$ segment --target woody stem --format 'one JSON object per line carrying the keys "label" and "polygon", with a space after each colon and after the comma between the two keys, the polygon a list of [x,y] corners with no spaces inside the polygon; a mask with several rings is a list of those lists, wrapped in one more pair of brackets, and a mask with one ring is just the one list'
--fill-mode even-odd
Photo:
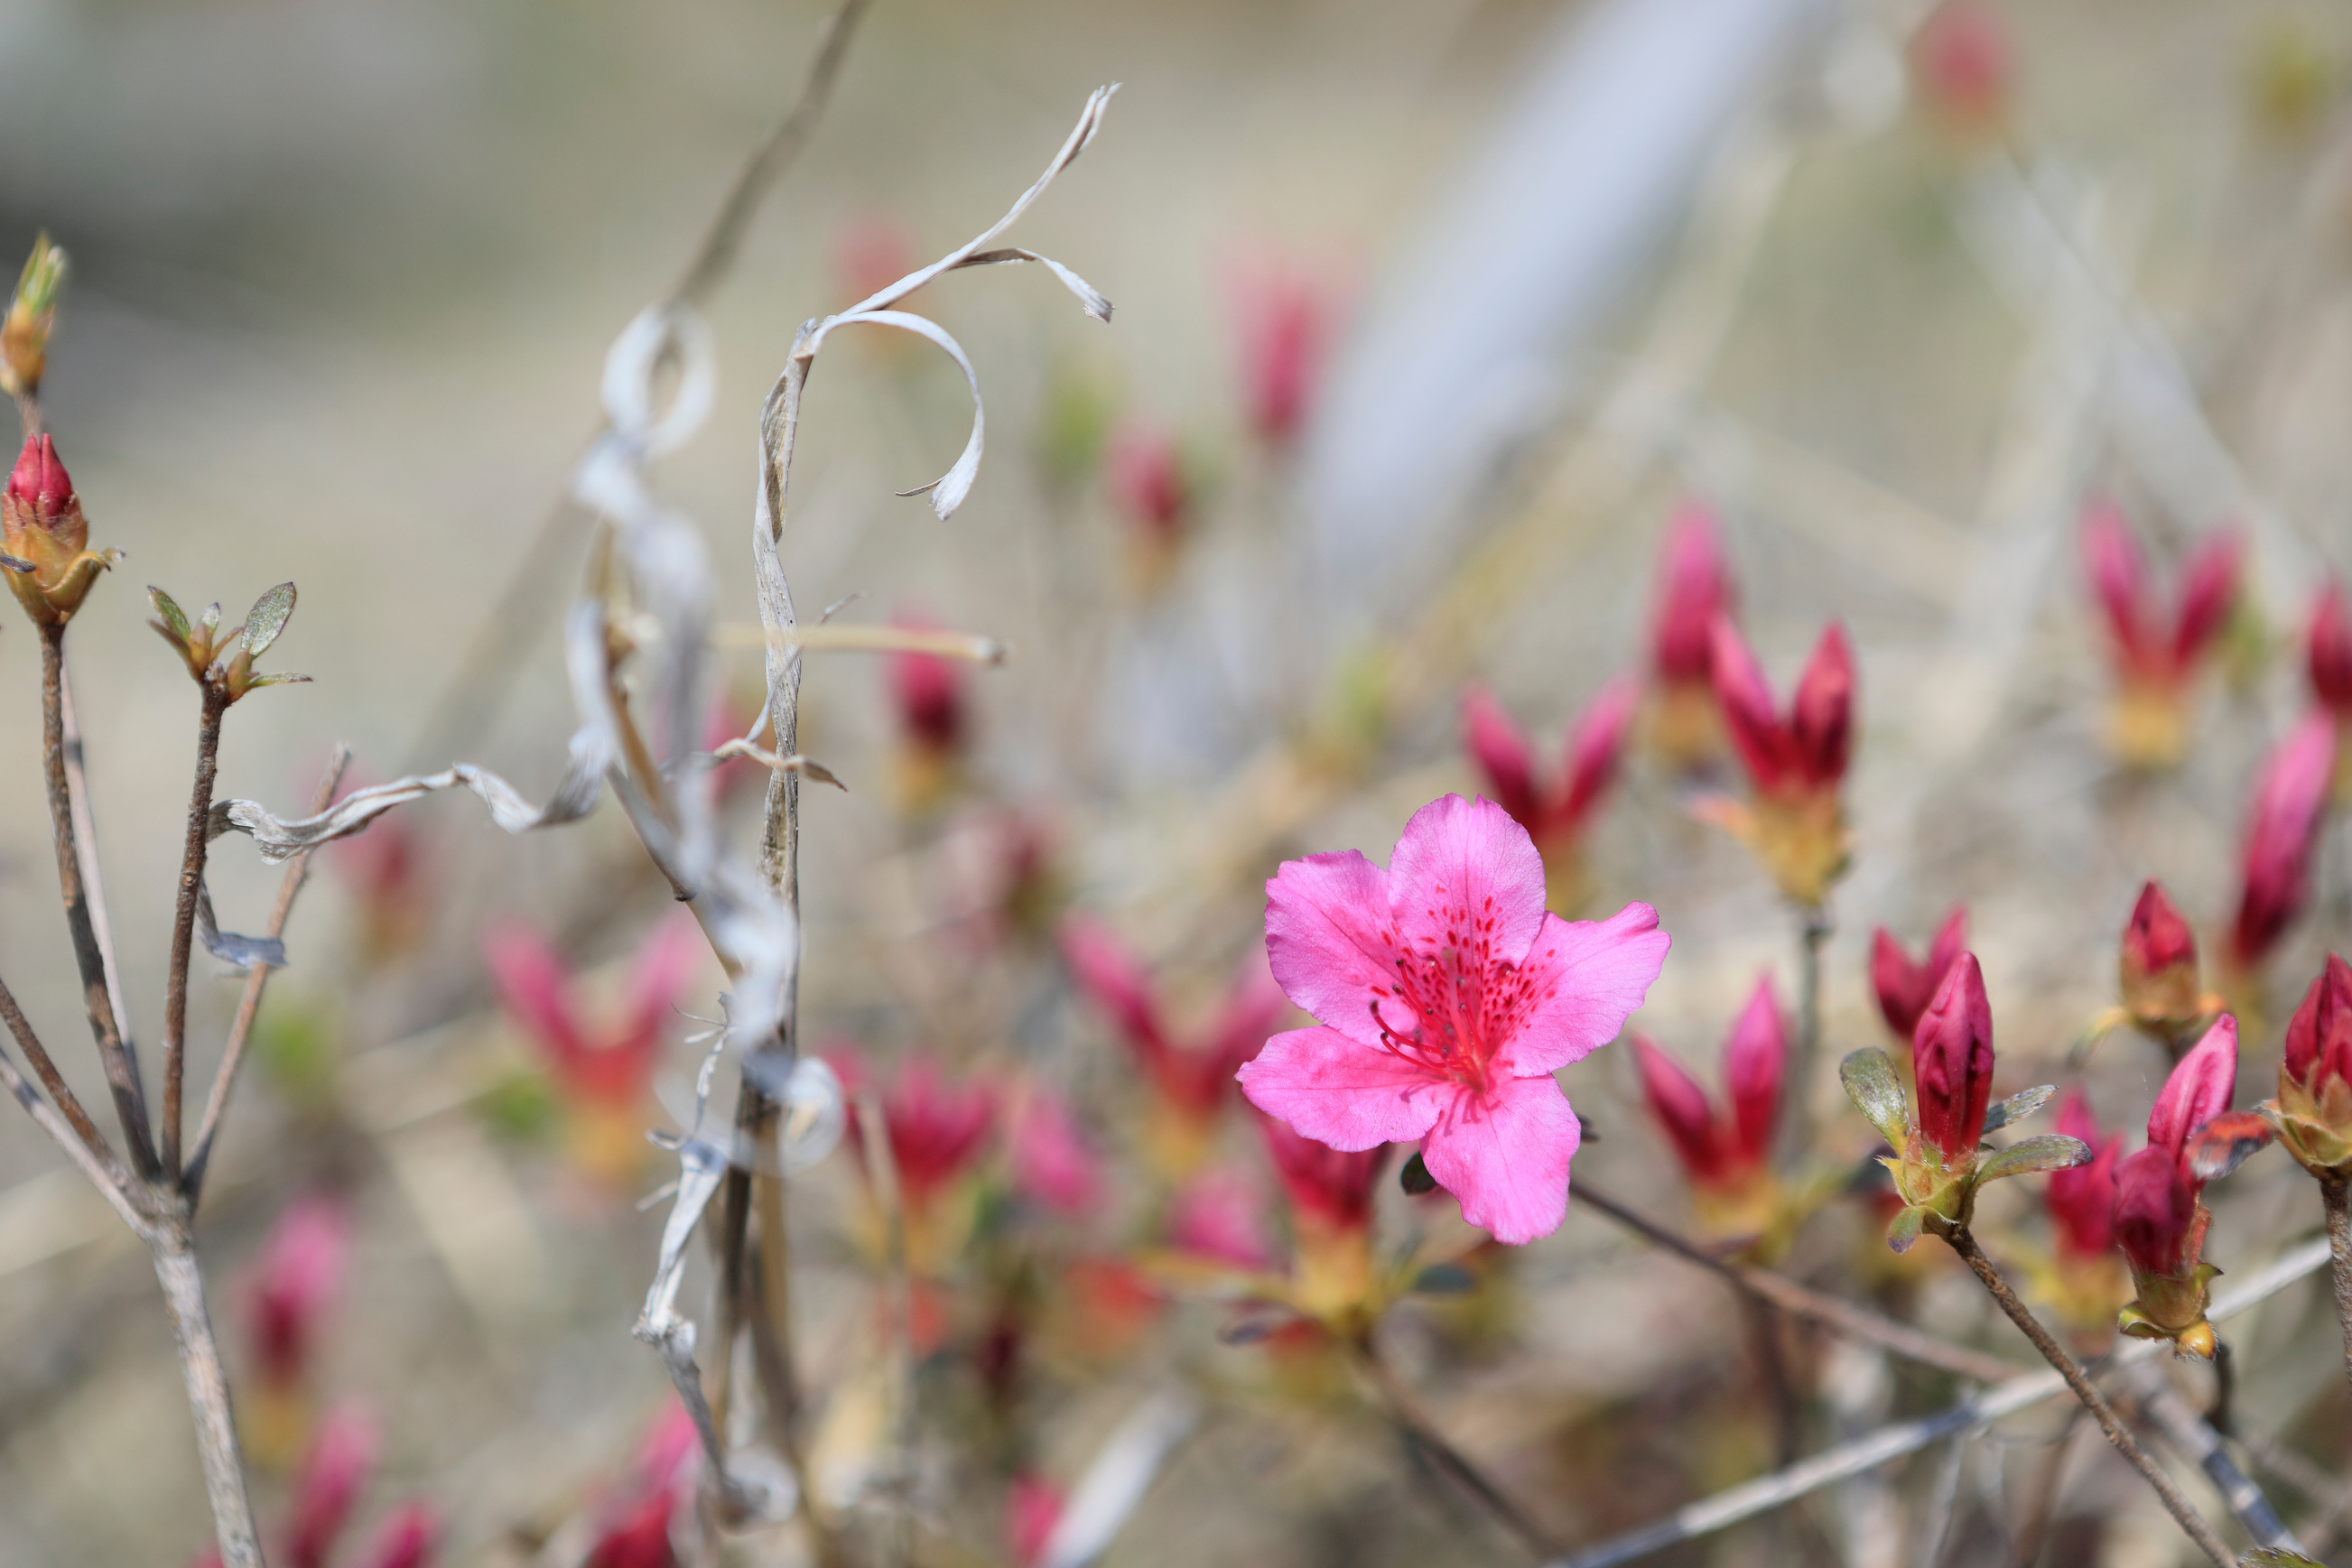
{"label": "woody stem", "polygon": [[1806,904],[1799,909],[1799,948],[1800,972],[1797,1040],[1794,1058],[1784,1082],[1780,1160],[1783,1169],[1792,1169],[1804,1160],[1811,1149],[1811,1091],[1820,1053],[1822,954],[1833,927],[1825,907]]}
{"label": "woody stem", "polygon": [[2352,1182],[2340,1176],[2320,1177],[2320,1184],[2331,1250],[2333,1290],[2345,1345],[2347,1380],[2352,1380]]}
{"label": "woody stem", "polygon": [[1943,1234],[1953,1249],[1969,1265],[2002,1309],[2063,1379],[2084,1406],[2092,1414],[2116,1451],[2141,1474],[2181,1528],[2219,1568],[2231,1568],[2237,1559],[2216,1531],[2187,1500],[2138,1443],[2077,1362],[2047,1332],[2005,1281],[1966,1227],[1955,1227]]}
{"label": "woody stem", "polygon": [[226,692],[208,682],[203,684],[196,761],[176,899],[167,984],[163,1034],[164,1078],[161,1140],[162,1165],[167,1180],[180,1176],[189,967],[192,962],[197,905],[202,891],[222,724],[227,705]]}

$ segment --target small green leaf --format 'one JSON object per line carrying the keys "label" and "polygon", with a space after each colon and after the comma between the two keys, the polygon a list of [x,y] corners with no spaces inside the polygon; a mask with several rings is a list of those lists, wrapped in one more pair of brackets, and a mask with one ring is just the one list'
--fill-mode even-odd
{"label": "small green leaf", "polygon": [[162,619],[163,624],[184,649],[192,635],[191,627],[185,614],[168,592],[151,584],[147,591],[153,606]]}
{"label": "small green leaf", "polygon": [[1875,1048],[1866,1048],[1849,1054],[1840,1064],[1840,1078],[1849,1098],[1898,1153],[1904,1148],[1909,1111],[1898,1079],[1886,1053]]}
{"label": "small green leaf", "polygon": [[1902,1208],[1888,1226],[1886,1239],[1890,1249],[1899,1255],[1907,1252],[1919,1238],[1922,1230],[1923,1211],[1916,1206]]}
{"label": "small green leaf", "polygon": [[2093,1156],[2088,1145],[2079,1139],[2057,1134],[2046,1134],[2022,1140],[1992,1155],[1979,1167],[1978,1181],[1981,1182],[2075,1166],[2089,1163]]}
{"label": "small green leaf", "polygon": [[1982,1130],[1988,1134],[2005,1126],[2012,1125],[2039,1110],[2056,1092],[2055,1084],[2046,1084],[2027,1089],[2011,1096],[1990,1108]]}
{"label": "small green leaf", "polygon": [[1417,1150],[1400,1170],[1400,1185],[1407,1195],[1419,1196],[1436,1190],[1437,1183],[1425,1166],[1421,1153]]}
{"label": "small green leaf", "polygon": [[279,635],[294,610],[297,597],[295,584],[289,580],[270,589],[255,602],[245,622],[246,647],[257,659]]}
{"label": "small green leaf", "polygon": [[216,632],[222,618],[221,605],[216,601],[206,607],[198,619],[197,623],[209,642]]}

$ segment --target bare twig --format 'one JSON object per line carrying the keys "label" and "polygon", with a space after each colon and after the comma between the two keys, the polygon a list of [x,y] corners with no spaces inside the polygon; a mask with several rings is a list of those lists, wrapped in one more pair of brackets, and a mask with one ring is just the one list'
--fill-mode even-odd
{"label": "bare twig", "polygon": [[1727,1261],[1595,1190],[1590,1182],[1580,1177],[1570,1187],[1571,1197],[1663,1249],[1717,1273],[1740,1290],[1790,1313],[1850,1337],[1870,1341],[1908,1359],[1981,1383],[2001,1384],[2025,1370],[2004,1360],[1930,1335],[1865,1308],[1817,1291],[1774,1271]]}
{"label": "bare twig", "polygon": [[70,668],[59,669],[59,703],[64,739],[64,758],[70,821],[82,875],[83,888],[104,974],[110,1005],[124,1040],[125,1051],[136,1073],[138,1058],[120,964],[116,956],[96,844],[96,828],[89,800],[83,741],[78,720]]}
{"label": "bare twig", "polygon": [[1404,1437],[1444,1476],[1493,1517],[1522,1546],[1539,1562],[1559,1551],[1558,1542],[1470,1459],[1444,1437],[1387,1365],[1374,1346],[1360,1345],[1354,1362]]}
{"label": "bare twig", "polygon": [[893,1391],[887,1478],[897,1506],[892,1510],[893,1539],[884,1560],[904,1563],[908,1548],[911,1515],[905,1490],[911,1479],[917,1414],[912,1319],[913,1297],[908,1249],[908,1223],[899,1169],[881,1104],[870,1091],[855,1095],[850,1112],[856,1119],[867,1181],[883,1220],[886,1313],[890,1345]]}
{"label": "bare twig", "polygon": [[119,1167],[119,1160],[35,1033],[9,988],[0,981],[0,1022],[5,1022],[55,1104],[90,1154]]}
{"label": "bare twig", "polygon": [[226,1380],[205,1297],[203,1280],[184,1220],[174,1222],[152,1245],[154,1265],[173,1326],[190,1404],[195,1417],[195,1435],[224,1568],[262,1568],[263,1560],[243,1476]]}
{"label": "bare twig", "polygon": [[199,683],[202,695],[195,769],[174,909],[174,920],[167,980],[163,1038],[164,1076],[161,1158],[164,1179],[176,1180],[180,1175],[182,1111],[189,970],[193,957],[197,904],[202,893],[222,722],[229,702],[226,689],[209,681]]}
{"label": "bare twig", "polygon": [[1791,1170],[1811,1155],[1812,1096],[1819,1060],[1822,1025],[1821,980],[1822,949],[1833,930],[1826,909],[1820,905],[1798,908],[1799,930],[1800,990],[1796,1048],[1786,1075],[1781,1130],[1781,1166]]}
{"label": "bare twig", "polygon": [[2333,1293],[2344,1341],[2347,1381],[2352,1379],[2352,1186],[2342,1176],[2322,1176],[2320,1183],[2331,1253]]}
{"label": "bare twig", "polygon": [[2155,1367],[2138,1367],[2127,1386],[2175,1448],[2202,1469],[2244,1529],[2259,1546],[2301,1552],[2302,1548],[2257,1485],[2244,1474],[2224,1447],[2219,1434],[2189,1406],[2188,1402]]}
{"label": "bare twig", "polygon": [[[1996,1386],[1932,1416],[1891,1426],[1777,1472],[1694,1502],[1660,1520],[1547,1564],[1547,1568],[1613,1568],[1777,1509],[1849,1477],[1865,1472],[1956,1434],[2006,1416],[2067,1391],[2070,1385],[2054,1370],[2011,1375]],[[2243,1312],[2327,1264],[2324,1242],[2295,1249],[2263,1270],[2251,1272],[2234,1289],[2217,1292],[2207,1315],[2217,1323]],[[2134,1365],[2158,1353],[2158,1343],[2136,1340],[2111,1357],[2110,1365]]]}
{"label": "bare twig", "polygon": [[[182,1176],[181,1189],[192,1211],[199,1201],[212,1148],[250,1037],[271,967],[258,961],[248,969],[244,988]],[[286,865],[266,933],[270,939],[281,939],[296,898],[308,878],[310,851],[302,850],[290,856]],[[323,811],[330,804],[352,758],[348,747],[336,745],[311,800],[312,814]]]}
{"label": "bare twig", "polygon": [[1947,1240],[1974,1271],[2008,1316],[2029,1338],[2102,1427],[2111,1445],[2140,1473],[2182,1529],[2219,1568],[2234,1568],[2235,1556],[2209,1522],[2197,1512],[2140,1445],[2074,1359],[2043,1328],[1979,1247],[1971,1232],[1962,1225],[1945,1233]]}
{"label": "bare twig", "polygon": [[2008,1568],[2032,1568],[2040,1556],[2060,1499],[2066,1463],[2084,1413],[2079,1406],[2071,1412],[2058,1437],[2051,1444],[2048,1460],[2030,1469],[2032,1489],[2022,1510],[2022,1519],[2011,1542],[2007,1561]]}
{"label": "bare twig", "polygon": [[82,874],[82,859],[76,838],[67,769],[63,705],[63,623],[43,623],[44,772],[53,821],[61,896],[84,993],[84,1006],[125,1135],[131,1165],[142,1176],[153,1176],[159,1170],[138,1071],[121,1032]]}
{"label": "bare twig", "polygon": [[17,1071],[4,1052],[0,1052],[0,1088],[15,1097],[41,1129],[51,1138],[109,1202],[134,1233],[145,1237],[151,1233],[152,1221],[139,1207],[142,1190],[110,1149],[95,1151],[84,1144],[64,1119]]}

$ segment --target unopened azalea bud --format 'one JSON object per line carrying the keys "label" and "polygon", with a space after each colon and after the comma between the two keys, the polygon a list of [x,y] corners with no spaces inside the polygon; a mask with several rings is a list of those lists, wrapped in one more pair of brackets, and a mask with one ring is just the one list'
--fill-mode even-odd
{"label": "unopened azalea bud", "polygon": [[2121,1160],[2116,1173],[2116,1191],[2114,1225],[2115,1238],[2137,1277],[2185,1276],[2196,1254],[2198,1202],[2188,1177],[2169,1152],[2151,1145]]}
{"label": "unopened azalea bud", "polygon": [[[919,815],[939,805],[952,789],[970,737],[965,671],[958,662],[929,652],[900,650],[887,655],[887,674],[900,738],[898,791],[902,809]],[[901,614],[893,624],[918,630],[932,629],[923,617]]]}
{"label": "unopened azalea bud", "polygon": [[1979,967],[1974,954],[1963,953],[1938,988],[1914,1032],[1913,1057],[1918,1101],[1918,1124],[1921,1136],[1952,1165],[1971,1160],[1981,1137],[1990,1100],[1994,1061],[1990,1006]]}
{"label": "unopened azalea bud", "polygon": [[1599,809],[1613,779],[1639,694],[1631,679],[1622,674],[1606,683],[1570,725],[1562,769],[1548,777],[1538,777],[1525,734],[1504,708],[1480,685],[1465,689],[1462,704],[1465,746],[1485,777],[1488,795],[1528,831],[1545,860],[1550,903],[1555,910],[1570,912],[1582,898],[1582,841],[1590,820]]}
{"label": "unopened azalea bud", "polygon": [[2352,966],[2331,953],[2321,975],[2313,981],[2286,1030],[2280,1076],[2280,1097],[2260,1108],[2294,1158],[2315,1175],[2326,1179],[2352,1179]]}
{"label": "unopened azalea bud", "polygon": [[359,1559],[360,1568],[429,1568],[442,1531],[439,1517],[428,1505],[414,1501],[400,1506],[379,1530],[367,1552]]}
{"label": "unopened azalea bud", "polygon": [[1972,141],[1998,134],[2006,113],[2013,71],[2011,42],[2000,14],[1980,0],[1945,0],[1920,24],[1911,46],[1913,77],[1921,100],[1950,134]]}
{"label": "unopened azalea bud", "polygon": [[[2217,1270],[2201,1260],[2210,1216],[2200,1200],[2207,1172],[2232,1167],[2242,1151],[2218,1167],[2209,1166],[2199,1134],[2253,1119],[2230,1114],[2238,1055],[2237,1021],[2225,1013],[2170,1072],[2150,1113],[2147,1146],[2123,1160],[2116,1171],[2116,1238],[2131,1270],[2137,1295],[2118,1320],[2127,1335],[2172,1340],[2181,1354],[2210,1355],[2214,1339],[2204,1315],[2207,1286]],[[2258,1146],[2263,1128],[2255,1122],[2246,1148]]]}
{"label": "unopened azalea bud", "polygon": [[2308,715],[2264,760],[2249,811],[2242,860],[2242,884],[2238,914],[2231,932],[2229,956],[2240,975],[2254,974],[2303,908],[2308,894],[2312,862],[2335,768],[2336,728],[2332,716],[2323,709]]}
{"label": "unopened azalea bud", "polygon": [[1702,1220],[1717,1235],[1756,1234],[1771,1225],[1779,1194],[1769,1174],[1768,1162],[1779,1110],[1787,1055],[1785,1029],[1768,976],[1761,978],[1724,1046],[1723,1065],[1726,1105],[1718,1113],[1695,1080],[1643,1034],[1633,1036],[1645,1098],[1695,1188]]}
{"label": "unopened azalea bud", "polygon": [[1047,1479],[1031,1472],[1015,1475],[1007,1487],[1003,1516],[1003,1533],[1006,1554],[1014,1568],[1038,1568],[1066,1502],[1062,1490]]}
{"label": "unopened azalea bud", "polygon": [[375,1424],[365,1413],[352,1406],[335,1410],[322,1422],[316,1440],[293,1480],[283,1556],[292,1568],[325,1568],[374,1465],[378,1448]]}
{"label": "unopened azalea bud", "polygon": [[17,397],[37,396],[45,372],[47,349],[53,328],[58,299],[68,272],[68,255],[44,234],[38,235],[22,273],[5,320],[0,320],[0,390]]}
{"label": "unopened azalea bud", "polygon": [[43,623],[62,623],[78,609],[99,572],[118,558],[113,550],[93,553],[87,549],[88,526],[71,481],[48,434],[43,434],[26,441],[0,500],[0,545],[8,556],[31,567],[29,571],[8,568],[0,571],[33,619]]}
{"label": "unopened azalea bud", "polygon": [[1250,428],[1266,446],[1282,450],[1293,445],[1304,428],[1320,374],[1329,328],[1330,305],[1325,287],[1303,270],[1276,264],[1239,277],[1234,290],[1244,409]]}
{"label": "unopened azalea bud", "polygon": [[1181,532],[1191,508],[1192,495],[1181,446],[1173,436],[1163,432],[1138,428],[1123,431],[1112,438],[1108,465],[1108,485],[1112,501],[1121,516],[1146,538],[1170,543]]}
{"label": "unopened azalea bud", "polygon": [[1669,523],[1660,549],[1658,587],[1652,622],[1652,669],[1660,683],[1670,685],[1707,685],[1712,680],[1714,622],[1733,609],[1733,586],[1712,510],[1694,498],[1681,503]]}
{"label": "unopened azalea bud", "polygon": [[1843,624],[1833,622],[1825,628],[1801,675],[1791,702],[1788,726],[1791,751],[1802,777],[1810,785],[1832,789],[1845,777],[1850,751],[1854,675],[1852,651]]}
{"label": "unopened azalea bud", "polygon": [[1540,842],[1544,815],[1527,737],[1507,710],[1484,686],[1473,685],[1465,689],[1460,702],[1465,747],[1484,778],[1486,794]]}
{"label": "unopened azalea bud", "polygon": [[2347,613],[2346,596],[2340,582],[2330,581],[2315,602],[2307,638],[2306,664],[2311,687],[2317,699],[2336,716],[2340,723],[2352,720],[2352,613]]}
{"label": "unopened azalea bud", "polygon": [[1955,905],[1935,935],[1925,956],[1916,963],[1889,930],[1882,925],[1874,933],[1870,971],[1873,988],[1882,1014],[1890,1028],[1907,1046],[1927,1006],[1966,946],[1967,906]]}
{"label": "unopened azalea bud", "polygon": [[2120,1158],[2121,1139],[2118,1135],[2103,1138],[2081,1089],[2071,1090],[2054,1117],[2057,1133],[2080,1140],[2095,1153],[2089,1164],[2052,1172],[2045,1191],[2045,1205],[2051,1218],[2058,1251],[2063,1259],[2091,1259],[2107,1256],[2115,1248],[2116,1170]]}
{"label": "unopened azalea bud", "polygon": [[1826,627],[1811,657],[1785,717],[1776,712],[1771,688],[1753,654],[1728,620],[1718,616],[1712,628],[1714,686],[1722,718],[1754,788],[1751,808],[1715,801],[1712,815],[1748,842],[1788,897],[1805,907],[1817,907],[1847,863],[1846,828],[1839,789],[1850,758],[1853,684],[1852,652],[1841,625]]}
{"label": "unopened azalea bud", "polygon": [[2181,568],[2179,602],[2168,613],[2152,582],[2137,540],[2121,512],[2110,500],[2095,499],[2085,507],[2081,527],[2084,568],[2106,621],[2116,685],[2107,738],[2118,758],[2134,767],[2158,768],[2175,766],[2187,749],[2192,680],[2223,629],[2237,598],[2244,548],[2243,536],[2228,528],[2207,535]]}
{"label": "unopened azalea bud", "polygon": [[2157,881],[2146,883],[2122,936],[2119,951],[2119,983],[2123,1007],[2138,1024],[2168,1035],[2191,1022],[2204,1012],[2195,935]]}

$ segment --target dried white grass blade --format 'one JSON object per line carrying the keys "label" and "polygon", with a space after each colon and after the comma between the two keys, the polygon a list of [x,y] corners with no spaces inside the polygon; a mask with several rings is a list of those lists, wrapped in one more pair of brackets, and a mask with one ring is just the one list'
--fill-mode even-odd
{"label": "dried white grass blade", "polygon": [[945,272],[957,268],[1012,225],[1084,151],[1099,130],[1110,99],[1122,84],[1112,83],[1091,93],[1072,132],[1039,178],[992,226],[947,256],[888,286],[854,306],[843,315],[856,315],[886,308]]}
{"label": "dried white grass blade", "polygon": [[1048,256],[1019,247],[1006,247],[970,256],[957,265],[957,268],[1030,262],[1038,263],[1049,268],[1079,301],[1088,316],[1107,323],[1112,319],[1113,306],[1100,292],[1068,267]]}
{"label": "dried white grass blade", "polygon": [[[698,313],[684,304],[648,307],[630,321],[608,350],[600,391],[613,432],[649,456],[677,449],[706,421],[716,397],[716,355],[711,332]],[[655,396],[663,366],[674,359],[678,368],[677,383],[667,407],[656,412]]]}
{"label": "dried white grass blade", "polygon": [[828,319],[812,338],[807,349],[813,355],[829,330],[843,325],[871,324],[905,329],[933,342],[954,360],[965,375],[973,403],[973,421],[971,434],[961,454],[947,473],[929,484],[897,493],[903,497],[927,495],[936,515],[943,521],[950,517],[967,497],[977,477],[984,446],[984,413],[975,368],[961,346],[946,330],[926,318],[905,312],[882,309],[846,314]]}
{"label": "dried white grass blade", "polygon": [[1041,1568],[1085,1568],[1110,1545],[1141,1500],[1171,1453],[1192,1429],[1201,1416],[1197,1404],[1181,1392],[1163,1390],[1144,1400],[1116,1429],[1073,1490],[1040,1555]]}

